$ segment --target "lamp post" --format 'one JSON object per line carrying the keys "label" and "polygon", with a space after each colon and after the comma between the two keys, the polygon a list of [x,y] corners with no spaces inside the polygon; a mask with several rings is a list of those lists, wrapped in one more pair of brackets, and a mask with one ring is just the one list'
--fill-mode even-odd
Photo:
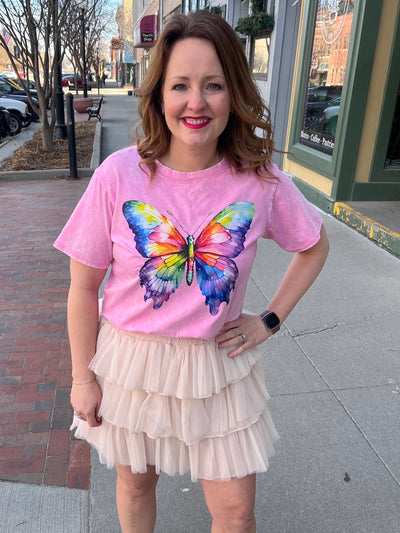
{"label": "lamp post", "polygon": [[85,8],[81,7],[81,12],[82,34],[82,51],[83,73],[83,84],[84,98],[87,98],[87,89],[86,68],[86,60],[85,39],[85,30],[86,32],[85,23],[85,17],[84,19],[85,12]]}
{"label": "lamp post", "polygon": [[56,68],[54,68],[54,75],[56,79],[56,83],[53,83],[53,88],[56,84],[56,120],[54,134],[57,139],[67,139],[67,128],[65,123],[64,100],[64,96],[62,88],[62,76],[61,53],[61,44],[58,20],[58,0],[55,0],[54,5],[54,23],[55,45],[55,54]]}

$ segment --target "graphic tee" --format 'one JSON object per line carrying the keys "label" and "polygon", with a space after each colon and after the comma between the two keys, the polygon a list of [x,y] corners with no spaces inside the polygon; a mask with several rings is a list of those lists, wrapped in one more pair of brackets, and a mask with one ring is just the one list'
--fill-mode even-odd
{"label": "graphic tee", "polygon": [[84,194],[54,245],[72,258],[91,267],[111,270],[104,289],[103,316],[120,329],[176,337],[213,338],[225,323],[236,319],[241,313],[247,284],[256,253],[258,238],[273,239],[280,247],[291,252],[301,252],[311,247],[320,239],[321,215],[303,196],[287,176],[275,166],[271,166],[272,178],[258,180],[253,173],[238,174],[225,160],[212,167],[201,171],[188,173],[175,171],[158,162],[156,177],[151,182],[145,165],[142,169],[136,147],[129,147],[113,154],[96,170]]}

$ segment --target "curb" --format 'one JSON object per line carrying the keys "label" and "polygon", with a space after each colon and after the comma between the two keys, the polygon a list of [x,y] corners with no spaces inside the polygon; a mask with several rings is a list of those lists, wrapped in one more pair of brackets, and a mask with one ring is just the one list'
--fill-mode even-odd
{"label": "curb", "polygon": [[[69,168],[65,169],[34,170],[14,171],[6,171],[0,172],[0,181],[11,181],[34,180],[42,180],[53,179],[61,176],[69,176],[70,172]],[[93,151],[90,166],[90,168],[78,168],[78,178],[84,178],[91,177],[95,170],[99,165],[101,161],[101,146],[102,126],[102,122],[99,120],[96,124],[96,128],[93,146]]]}
{"label": "curb", "polygon": [[333,215],[339,220],[356,230],[388,251],[395,255],[400,257],[400,234],[391,230],[387,227],[362,214],[346,204],[342,202],[335,202],[333,210]]}

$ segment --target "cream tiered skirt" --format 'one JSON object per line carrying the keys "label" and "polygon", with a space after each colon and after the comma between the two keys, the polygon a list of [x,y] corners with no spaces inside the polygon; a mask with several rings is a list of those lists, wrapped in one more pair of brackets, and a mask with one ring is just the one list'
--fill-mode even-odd
{"label": "cream tiered skirt", "polygon": [[192,480],[203,479],[224,481],[268,470],[268,458],[274,453],[273,443],[278,436],[265,402],[269,397],[265,386],[262,364],[258,350],[254,348],[233,359],[227,357],[228,350],[219,349],[214,341],[191,338],[172,338],[121,331],[102,317],[98,336],[97,351],[89,367],[95,372],[103,396],[99,414],[102,418],[102,425],[92,428],[85,422],[74,416],[72,428],[76,428],[75,437],[86,440],[96,448],[101,462],[110,468],[116,465],[130,465],[133,473],[145,473],[148,465],[154,465],[157,473],[164,472],[170,475],[191,471]]}

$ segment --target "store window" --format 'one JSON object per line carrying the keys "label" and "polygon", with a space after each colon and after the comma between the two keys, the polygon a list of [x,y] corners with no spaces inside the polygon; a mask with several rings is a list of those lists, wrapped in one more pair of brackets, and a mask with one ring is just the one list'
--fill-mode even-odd
{"label": "store window", "polygon": [[349,50],[354,8],[357,1],[318,0],[313,31],[313,39],[312,52],[309,66],[305,99],[299,143],[326,154],[332,155],[335,145],[337,123],[341,106],[341,97],[346,71],[346,66]]}
{"label": "store window", "polygon": [[266,79],[268,73],[269,55],[270,41],[270,37],[264,37],[254,38],[252,41],[252,53],[251,55],[252,59],[251,63],[253,75],[257,78]]}
{"label": "store window", "polygon": [[182,0],[181,5],[182,13],[187,14],[190,12],[194,12],[195,11],[204,9],[208,9],[210,4],[209,0]]}
{"label": "store window", "polygon": [[385,164],[385,168],[400,167],[400,84],[399,84],[395,109],[394,114],[392,121],[391,131],[388,145]]}

